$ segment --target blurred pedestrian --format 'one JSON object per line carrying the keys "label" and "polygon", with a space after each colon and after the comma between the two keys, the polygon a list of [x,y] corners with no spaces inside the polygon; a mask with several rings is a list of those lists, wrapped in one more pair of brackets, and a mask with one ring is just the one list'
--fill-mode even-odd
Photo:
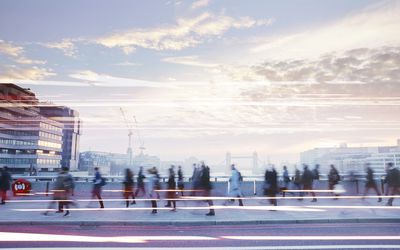
{"label": "blurred pedestrian", "polygon": [[320,167],[319,163],[318,165],[317,163],[312,171],[314,181],[313,179],[313,189],[315,190],[319,189],[320,173],[319,169]]}
{"label": "blurred pedestrian", "polygon": [[176,211],[176,194],[177,190],[176,189],[175,172],[174,170],[175,166],[173,165],[172,164],[168,171],[169,173],[167,185],[168,185],[167,190],[168,188],[166,195],[167,201],[167,205],[166,203],[165,207],[173,207],[172,211]]}
{"label": "blurred pedestrian", "polygon": [[268,196],[270,204],[277,206],[277,202],[276,195],[278,191],[278,186],[277,173],[274,167],[270,170],[267,169],[264,176],[265,183],[264,186],[264,194]]}
{"label": "blurred pedestrian", "polygon": [[376,193],[379,197],[377,202],[381,202],[382,201],[381,194],[378,188],[374,178],[374,172],[369,163],[368,162],[365,166],[366,173],[367,173],[366,177],[366,181],[363,198],[367,195],[368,191],[372,188]]}
{"label": "blurred pedestrian", "polygon": [[298,190],[299,194],[299,200],[302,200],[302,186],[301,173],[299,169],[295,166],[295,174],[293,178],[293,183],[296,190]]}
{"label": "blurred pedestrian", "polygon": [[[237,169],[233,163],[231,166],[231,176],[229,180],[230,186],[228,195],[230,196],[228,197],[234,197],[238,198],[239,206],[243,206],[243,202],[241,198],[242,197],[243,197],[241,189],[242,176],[240,172]],[[232,202],[235,200],[233,199],[229,200]],[[224,203],[227,204],[227,203],[228,202]]]}
{"label": "blurred pedestrian", "polygon": [[[123,183],[124,187],[124,196],[126,207],[127,209],[129,206],[129,204],[136,204],[134,190],[133,191],[134,185],[134,175],[131,169],[127,168],[126,167],[125,174],[125,178]],[[131,203],[129,202],[129,198],[132,197],[132,199]]]}
{"label": "blurred pedestrian", "polygon": [[135,194],[136,197],[138,197],[140,191],[142,193],[141,196],[145,196],[146,194],[144,180],[146,178],[143,172],[143,167],[141,166],[138,173],[137,180],[137,186]]}
{"label": "blurred pedestrian", "polygon": [[12,179],[11,175],[8,171],[8,167],[6,166],[5,166],[1,169],[0,174],[0,188],[1,202],[0,204],[5,204],[7,199],[7,191],[10,190],[12,181]]}
{"label": "blurred pedestrian", "polygon": [[48,207],[46,212],[42,213],[45,215],[49,215],[49,210],[53,210],[57,202],[58,204],[58,211],[55,212],[57,213],[61,213],[65,210],[63,210],[64,206],[67,208],[66,212],[63,216],[67,216],[70,214],[69,207],[70,199],[69,201],[71,191],[72,183],[73,180],[71,175],[69,174],[68,173],[68,168],[62,168],[59,172],[56,179],[52,192],[53,192],[53,201],[51,201]]}
{"label": "blurred pedestrian", "polygon": [[308,169],[308,166],[304,164],[303,169],[303,173],[301,178],[303,186],[303,191],[301,194],[302,197],[305,193],[311,193],[312,197],[313,197],[312,202],[316,202],[317,200],[314,192],[313,191],[313,182],[315,177],[312,171]]}
{"label": "blurred pedestrian", "polygon": [[[199,178],[200,183],[200,188],[202,189],[202,193],[204,197],[210,197],[212,188],[212,185],[210,181],[210,168],[203,163],[201,167]],[[209,199],[205,201],[208,203],[209,207],[209,213],[206,214],[206,216],[213,216],[215,215],[215,211],[213,207],[213,203],[212,199]]]}
{"label": "blurred pedestrian", "polygon": [[[197,193],[201,188],[201,180],[202,168],[195,163],[193,165],[193,172],[191,180],[192,182],[192,187],[191,196],[195,196]],[[204,165],[204,164],[205,163],[201,164]]]}
{"label": "blurred pedestrian", "polygon": [[181,166],[178,166],[178,189],[180,190],[181,196],[184,196],[184,180],[182,168]]}
{"label": "blurred pedestrian", "polygon": [[157,192],[159,189],[159,178],[157,169],[154,167],[149,169],[148,170],[148,176],[146,177],[148,180],[147,184],[148,196],[151,201],[152,210],[151,214],[156,214],[157,212],[157,201],[160,197],[158,192]]}
{"label": "blurred pedestrian", "polygon": [[100,205],[100,208],[104,208],[104,204],[101,196],[102,188],[106,183],[105,178],[103,178],[100,172],[98,167],[96,167],[94,168],[95,172],[95,176],[93,180],[92,199],[97,198]]}
{"label": "blurred pedestrian", "polygon": [[287,167],[288,166],[283,166],[283,175],[282,173],[283,179],[283,185],[284,183],[283,189],[282,196],[285,197],[286,193],[289,188],[290,184],[290,178],[289,173]]}
{"label": "blurred pedestrian", "polygon": [[337,185],[338,185],[341,178],[338,171],[332,163],[330,166],[330,170],[328,176],[328,186],[329,190],[331,190],[336,197],[335,198],[336,200],[339,195],[340,190],[338,190]]}
{"label": "blurred pedestrian", "polygon": [[[392,162],[388,162],[386,166],[386,171],[387,175],[386,176],[386,180],[388,191],[388,195],[391,196],[399,195],[400,193],[400,173],[399,169],[394,166]],[[390,197],[386,205],[388,206],[392,206],[393,204],[394,197]]]}

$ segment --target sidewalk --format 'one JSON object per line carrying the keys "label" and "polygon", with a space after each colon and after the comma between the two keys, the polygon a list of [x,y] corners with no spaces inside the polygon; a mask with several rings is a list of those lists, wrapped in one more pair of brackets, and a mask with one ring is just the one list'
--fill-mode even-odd
{"label": "sidewalk", "polygon": [[176,213],[165,207],[165,200],[158,201],[159,210],[157,214],[150,214],[151,210],[149,201],[138,200],[136,205],[132,205],[127,210],[123,201],[118,199],[109,199],[105,201],[105,209],[98,209],[98,203],[94,201],[88,209],[88,199],[78,198],[78,208],[71,208],[71,216],[65,217],[61,214],[50,213],[49,217],[42,214],[50,202],[46,201],[52,197],[25,197],[11,200],[6,204],[0,206],[0,225],[14,225],[18,224],[29,225],[64,224],[75,225],[141,225],[217,225],[252,224],[281,223],[325,223],[348,222],[400,222],[400,208],[399,204],[400,198],[396,198],[392,207],[385,206],[387,199],[382,202],[378,203],[376,198],[363,199],[359,198],[341,198],[334,200],[330,196],[325,199],[319,198],[317,202],[311,202],[311,198],[308,197],[301,201],[294,197],[289,196],[286,200],[278,200],[278,207],[271,206],[268,200],[262,200],[262,197],[247,197],[244,201],[245,207],[240,207],[235,203],[225,207],[222,200],[215,200],[214,204],[216,212],[216,216],[204,216],[209,211],[206,202],[196,201],[178,201]]}

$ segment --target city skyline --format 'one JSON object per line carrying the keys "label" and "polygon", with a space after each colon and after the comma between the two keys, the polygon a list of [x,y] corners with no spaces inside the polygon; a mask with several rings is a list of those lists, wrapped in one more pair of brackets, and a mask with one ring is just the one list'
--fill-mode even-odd
{"label": "city skyline", "polygon": [[[0,6],[0,83],[11,83],[30,88],[42,102],[46,100],[78,110],[83,123],[80,151],[93,150],[112,152],[127,152],[128,132],[120,111],[121,106],[130,118],[136,116],[138,130],[146,148],[145,153],[167,160],[182,160],[191,156],[214,163],[224,160],[227,151],[237,155],[250,155],[256,150],[262,160],[298,162],[300,152],[317,147],[332,147],[344,143],[360,146],[394,145],[400,133],[399,107],[400,79],[400,1],[281,1],[277,2],[200,0],[196,1],[161,0],[148,2],[119,1],[115,3],[105,1],[67,2],[38,1],[34,3],[27,1],[1,1]],[[134,155],[139,153],[138,133],[134,134]]]}

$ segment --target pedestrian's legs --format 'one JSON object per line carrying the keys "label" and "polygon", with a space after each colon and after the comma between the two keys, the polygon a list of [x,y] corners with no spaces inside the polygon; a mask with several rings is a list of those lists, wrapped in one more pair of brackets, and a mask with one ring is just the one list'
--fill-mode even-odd
{"label": "pedestrian's legs", "polygon": [[239,206],[243,206],[243,202],[240,195],[236,196],[238,197]]}
{"label": "pedestrian's legs", "polygon": [[156,200],[151,200],[152,208],[153,208],[152,212],[153,214],[157,213],[157,204]]}
{"label": "pedestrian's legs", "polygon": [[5,204],[6,199],[7,197],[6,198],[7,194],[7,190],[0,190],[1,196],[1,204]]}
{"label": "pedestrian's legs", "polygon": [[95,195],[97,198],[99,202],[100,206],[100,208],[104,208],[104,206],[102,198],[100,192],[97,192]]}
{"label": "pedestrian's legs", "polygon": [[375,184],[373,188],[379,197],[378,200],[378,202],[381,202],[382,201],[381,194],[379,190]]}

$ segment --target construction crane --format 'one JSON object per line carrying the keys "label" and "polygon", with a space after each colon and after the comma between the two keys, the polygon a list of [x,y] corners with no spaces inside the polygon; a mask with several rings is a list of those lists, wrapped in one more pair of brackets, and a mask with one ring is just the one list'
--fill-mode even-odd
{"label": "construction crane", "polygon": [[140,145],[140,154],[143,155],[143,151],[147,148],[144,147],[144,142],[139,132],[139,127],[135,116],[133,116],[133,118],[137,128],[137,132],[138,138]]}
{"label": "construction crane", "polygon": [[120,107],[120,110],[122,114],[125,124],[128,130],[128,146],[127,151],[128,161],[128,165],[131,166],[133,162],[133,158],[132,143],[132,139],[133,131],[132,133],[133,127],[133,126],[131,122],[129,122],[124,111],[122,107]]}

